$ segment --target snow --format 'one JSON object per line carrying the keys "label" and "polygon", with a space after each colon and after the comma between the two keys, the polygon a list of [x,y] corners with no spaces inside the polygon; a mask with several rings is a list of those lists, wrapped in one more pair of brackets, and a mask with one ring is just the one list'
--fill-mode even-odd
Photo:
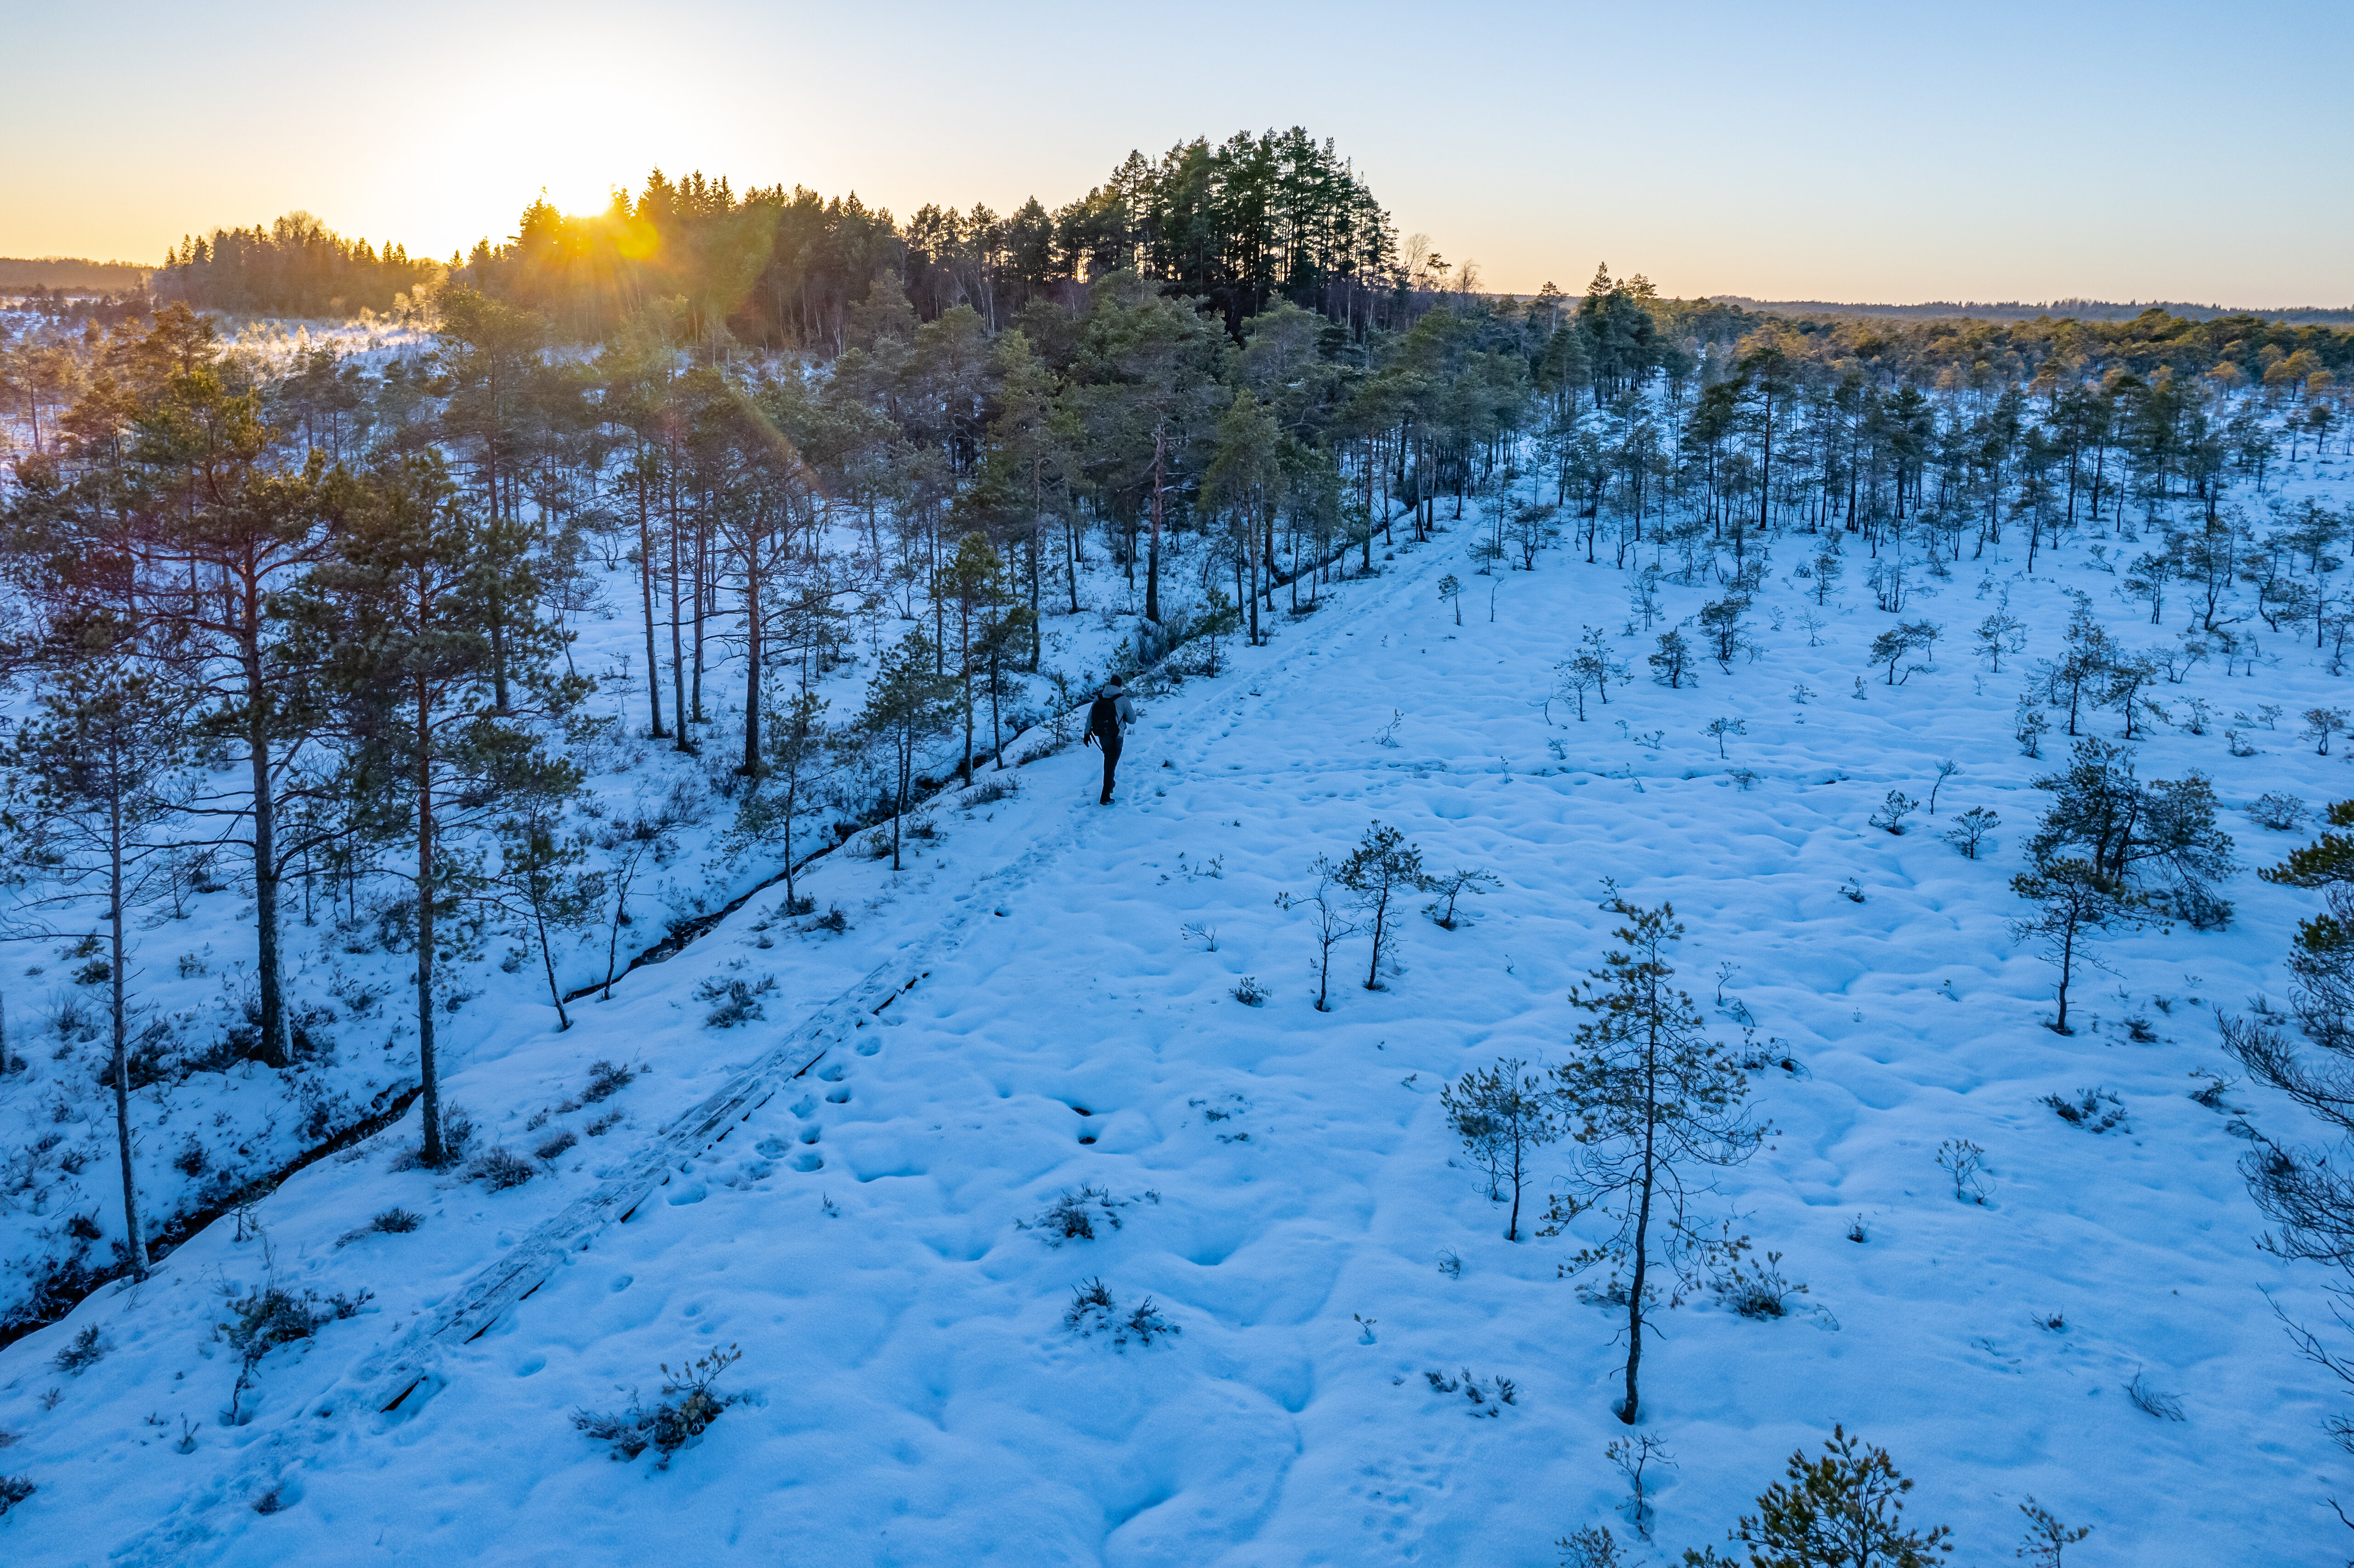
{"label": "snow", "polygon": [[[1782,540],[1753,617],[1759,654],[1674,692],[1638,677],[1578,722],[1545,691],[1589,624],[1643,672],[1621,573],[1550,549],[1533,573],[1473,576],[1469,517],[1231,664],[1144,702],[1114,808],[1096,807],[1097,758],[1075,747],[1018,770],[1013,798],[938,816],[904,870],[837,853],[811,869],[804,890],[851,916],[843,936],[800,934],[768,890],[665,963],[635,970],[560,1034],[528,970],[458,1017],[445,1091],[505,1147],[578,1131],[556,1170],[508,1192],[395,1165],[415,1120],[301,1171],[255,1209],[247,1240],[216,1223],[139,1288],[111,1287],[0,1355],[0,1427],[25,1436],[0,1463],[42,1489],[0,1524],[11,1563],[801,1560],[853,1564],[1553,1563],[1554,1538],[1598,1520],[1628,1536],[1612,1467],[1618,1325],[1556,1272],[1594,1226],[1517,1244],[1449,1139],[1437,1090],[1499,1056],[1560,1061],[1579,1019],[1565,997],[1610,942],[1604,882],[1685,922],[1680,975],[1730,1040],[1744,1012],[1794,1065],[1753,1075],[1770,1146],[1704,1201],[1809,1287],[1788,1319],[1746,1320],[1702,1294],[1663,1316],[1646,1358],[1644,1425],[1678,1459],[1657,1499],[1659,1559],[1721,1539],[1787,1455],[1844,1422],[1918,1478],[1909,1517],[1954,1525],[1968,1559],[2005,1558],[2028,1495],[2094,1532],[2072,1563],[2191,1563],[2342,1551],[2321,1420],[2335,1400],[2273,1315],[2326,1320],[2322,1278],[2257,1251],[2235,1115],[2284,1139],[2309,1135],[2295,1109],[2243,1086],[2207,1109],[2190,1074],[2224,1068],[2211,1012],[2285,986],[2279,955],[2311,895],[2236,877],[2227,930],[2149,929],[2105,943],[2074,1037],[2050,1032],[2052,969],[2009,939],[2009,885],[2066,736],[2023,758],[2009,728],[2026,664],[1985,675],[1966,637],[2002,593],[2049,656],[2078,587],[2128,648],[2173,638],[2116,597],[2088,546],[1962,562],[1906,609],[1946,626],[1935,669],[1892,689],[1863,661],[1879,630],[1859,546],[1809,646],[1804,536]],[[2253,677],[2202,665],[2161,700],[2204,695],[2220,715],[2207,735],[2162,729],[2141,747],[2142,777],[2212,776],[2250,865],[2299,842],[2235,815],[2260,792],[2341,796],[2345,758],[2228,713],[2335,703],[2344,688],[2296,638],[2267,635]],[[1452,933],[1413,917],[1386,990],[1363,990],[1363,939],[1336,953],[1333,1012],[1318,1013],[1306,921],[1277,904],[1377,820],[1403,829],[1434,866],[1488,866],[1502,879]],[[609,1462],[567,1417],[653,1395],[661,1371],[716,1344],[743,1351],[720,1385],[747,1396],[672,1461]],[[232,1426],[227,1299],[262,1285],[373,1295],[357,1315],[264,1361]],[[1126,1313],[1149,1297],[1180,1332],[1147,1345],[1065,1330],[1074,1287],[1099,1277]],[[1112,1196],[1119,1224],[1056,1246],[1023,1223],[1087,1182]],[[695,987],[773,976],[759,1022],[710,1029]],[[2066,1127],[2040,1099],[2098,1086],[2121,1098],[2129,1125],[2098,1136]],[[1955,1137],[1985,1148],[1988,1202],[1957,1202],[1934,1155]],[[1892,787],[1922,798],[1944,758],[1962,768],[1901,838],[1867,824]],[[1973,805],[2001,814],[1993,852],[1966,861],[1936,835]],[[610,1101],[559,1111],[600,1059],[643,1069]],[[1518,1385],[1508,1406],[1433,1390],[1464,1372]],[[413,1233],[336,1241],[397,1203],[425,1217]],[[110,1351],[74,1376],[51,1360],[87,1326]],[[610,789],[659,788],[665,758],[637,753]],[[2182,1402],[2178,1423],[2130,1403],[2135,1375]],[[1717,590],[1661,587],[1670,625]],[[1435,585],[1451,571],[1469,585],[1459,625]],[[723,1095],[741,1118],[714,1130],[694,1113]],[[1273,991],[1258,1009],[1230,994],[1246,974]],[[1705,724],[1744,718],[1723,760]]]}

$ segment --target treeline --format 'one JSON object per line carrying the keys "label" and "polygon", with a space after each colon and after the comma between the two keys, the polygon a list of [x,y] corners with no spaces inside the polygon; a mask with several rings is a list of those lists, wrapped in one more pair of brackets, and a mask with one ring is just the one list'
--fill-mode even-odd
{"label": "treeline", "polygon": [[737,198],[726,179],[672,181],[657,170],[634,199],[619,193],[606,213],[578,218],[535,202],[506,246],[480,242],[455,272],[460,283],[543,313],[569,336],[600,340],[652,298],[682,299],[695,338],[832,354],[843,347],[851,313],[879,277],[891,279],[926,321],[958,304],[970,305],[990,331],[1059,289],[1126,270],[1217,310],[1230,330],[1280,298],[1354,330],[1398,321],[1398,294],[1419,281],[1402,264],[1390,218],[1333,145],[1298,129],[1181,143],[1153,162],[1134,152],[1101,185],[1052,211],[1033,196],[1010,215],[925,205],[902,224],[852,196],[827,201],[803,187],[755,187]]}
{"label": "treeline", "polygon": [[[1348,331],[1403,323],[1410,295],[1458,281],[1426,247],[1403,254],[1390,217],[1333,144],[1296,129],[1180,143],[1154,161],[1134,153],[1088,194],[1051,209],[1033,196],[1011,214],[927,204],[902,223],[851,196],[828,200],[803,187],[753,187],[738,196],[726,178],[651,176],[635,197],[620,192],[602,214],[566,215],[542,199],[525,208],[512,239],[450,258],[451,282],[542,314],[567,338],[600,342],[654,300],[679,301],[695,340],[833,354],[843,346],[851,311],[886,276],[928,321],[956,304],[970,304],[991,332],[1033,302],[1114,271],[1130,270],[1218,311],[1230,331],[1278,298],[1322,314]],[[389,310],[442,270],[400,249],[343,239],[300,212],[270,226],[189,238],[170,252],[154,284],[159,296],[207,309],[299,315]]]}
{"label": "treeline", "polygon": [[14,293],[23,291],[91,292],[135,294],[143,291],[151,269],[133,263],[99,261],[84,259],[49,257],[37,259],[0,258],[0,293]]}
{"label": "treeline", "polygon": [[2018,302],[1936,301],[1907,304],[1840,302],[1825,301],[1764,301],[1734,294],[1718,297],[1755,313],[1790,316],[1872,317],[1921,320],[1967,318],[1988,321],[2030,321],[2040,318],[2107,322],[2127,322],[2151,310],[2197,322],[2227,316],[2252,316],[2295,325],[2354,325],[2354,307],[2297,306],[2266,311],[2165,301],[2123,302],[2076,297],[2035,303]]}
{"label": "treeline", "polygon": [[2236,314],[2196,321],[2152,308],[2123,323],[2045,316],[2020,323],[1957,318],[1914,322],[1856,317],[1766,317],[1736,313],[1748,324],[1769,324],[1796,337],[1793,352],[1836,373],[1854,369],[1959,391],[1987,391],[2008,384],[2119,370],[2147,376],[2163,368],[2177,376],[2214,375],[2222,387],[2301,385],[2317,371],[2343,380],[2354,366],[2354,332]]}
{"label": "treeline", "polygon": [[443,270],[427,259],[411,260],[398,243],[376,250],[366,239],[345,240],[307,212],[292,212],[277,219],[267,228],[217,229],[210,236],[188,237],[170,250],[151,281],[156,297],[206,309],[241,313],[319,317],[354,315],[364,310],[389,312],[406,296],[438,281]]}

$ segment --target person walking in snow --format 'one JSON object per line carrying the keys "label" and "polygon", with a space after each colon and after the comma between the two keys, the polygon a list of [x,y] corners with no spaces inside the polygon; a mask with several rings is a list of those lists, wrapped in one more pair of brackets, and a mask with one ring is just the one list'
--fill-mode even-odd
{"label": "person walking in snow", "polygon": [[1098,746],[1103,755],[1104,773],[1099,805],[1112,804],[1116,770],[1126,728],[1134,721],[1134,706],[1120,680],[1115,676],[1107,683],[1090,706],[1086,735],[1087,743]]}

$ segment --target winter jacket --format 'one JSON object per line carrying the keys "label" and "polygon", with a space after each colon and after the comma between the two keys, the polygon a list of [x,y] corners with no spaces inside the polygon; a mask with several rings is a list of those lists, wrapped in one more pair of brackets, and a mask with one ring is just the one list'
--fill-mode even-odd
{"label": "winter jacket", "polygon": [[1087,727],[1087,736],[1099,744],[1107,741],[1117,743],[1134,719],[1134,706],[1123,689],[1116,684],[1105,688],[1090,706]]}

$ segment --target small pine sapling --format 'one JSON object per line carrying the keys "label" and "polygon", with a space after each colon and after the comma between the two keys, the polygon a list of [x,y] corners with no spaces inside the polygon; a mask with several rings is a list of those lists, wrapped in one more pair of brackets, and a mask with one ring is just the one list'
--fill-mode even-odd
{"label": "small pine sapling", "polygon": [[1558,1140],[1566,1129],[1553,1097],[1540,1075],[1526,1072],[1524,1062],[1509,1058],[1484,1069],[1469,1072],[1441,1090],[1441,1101],[1450,1126],[1466,1150],[1487,1176],[1490,1200],[1502,1202],[1504,1186],[1511,1190],[1507,1241],[1518,1241],[1518,1219],[1535,1150]]}
{"label": "small pine sapling", "polygon": [[1646,1478],[1649,1469],[1676,1467],[1676,1462],[1659,1439],[1649,1434],[1612,1440],[1606,1447],[1606,1457],[1626,1479],[1631,1495],[1624,1508],[1625,1517],[1642,1541],[1651,1541],[1656,1514],[1648,1496],[1656,1488]]}
{"label": "small pine sapling", "polygon": [[1601,692],[1606,705],[1606,679],[1600,672],[1596,662],[1590,654],[1582,653],[1554,664],[1555,683],[1546,700],[1545,706],[1549,724],[1551,703],[1557,700],[1573,704],[1579,723],[1586,719],[1585,698],[1587,692]]}
{"label": "small pine sapling", "polygon": [[1881,829],[1894,836],[1902,836],[1907,831],[1903,824],[1904,818],[1919,807],[1921,802],[1893,788],[1888,791],[1879,810],[1869,818],[1871,825]]}
{"label": "small pine sapling", "polygon": [[1629,679],[1628,665],[1616,657],[1610,637],[1606,630],[1585,624],[1581,639],[1581,650],[1574,661],[1585,662],[1594,673],[1596,693],[1604,705],[1607,705],[1609,683],[1615,679],[1623,682]]}
{"label": "small pine sapling", "polygon": [[1578,1057],[1554,1070],[1562,1104],[1581,1152],[1568,1192],[1556,1197],[1542,1234],[1555,1234],[1585,1210],[1601,1208],[1616,1222],[1611,1236],[1562,1266],[1566,1275],[1603,1260],[1628,1271],[1625,1395],[1616,1413],[1629,1426],[1639,1419],[1639,1373],[1650,1269],[1657,1264],[1683,1286],[1722,1254],[1717,1240],[1693,1224],[1689,1210],[1698,1171],[1741,1163],[1758,1149],[1767,1131],[1746,1116],[1747,1078],[1737,1063],[1708,1037],[1690,993],[1673,988],[1669,950],[1684,934],[1670,906],[1639,909],[1614,893],[1606,907],[1627,922],[1614,932],[1625,948],[1606,953],[1595,987],[1573,991],[1572,1002],[1596,1016],[1578,1031]]}
{"label": "small pine sapling", "polygon": [[1723,1246],[1728,1264],[1711,1283],[1719,1302],[1743,1317],[1754,1319],[1776,1319],[1789,1315],[1792,1297],[1808,1293],[1806,1284],[1789,1281],[1777,1267],[1784,1254],[1769,1251],[1762,1262],[1753,1260],[1744,1267],[1739,1255],[1744,1247],[1729,1241]]}
{"label": "small pine sapling", "polygon": [[1814,577],[1816,604],[1819,606],[1826,604],[1828,596],[1844,571],[1845,566],[1838,542],[1838,535],[1834,533],[1826,535],[1823,543],[1809,563]]}
{"label": "small pine sapling", "polygon": [[[1927,1568],[1953,1550],[1949,1529],[1940,1526],[1923,1531],[1908,1529],[1903,1520],[1903,1498],[1914,1484],[1899,1474],[1885,1449],[1862,1444],[1836,1425],[1822,1458],[1810,1464],[1801,1449],[1787,1460],[1786,1481],[1776,1483],[1757,1498],[1758,1514],[1743,1516],[1729,1539],[1749,1549],[1752,1563],[1775,1568],[1819,1565],[1822,1568]],[[1686,1563],[1706,1563],[1710,1559],[1688,1552]]]}
{"label": "small pine sapling", "polygon": [[2009,611],[2006,605],[1986,618],[1978,628],[1975,635],[1980,655],[1988,660],[1990,673],[1999,674],[2000,659],[2006,652],[2015,655],[2024,652],[2027,634],[2025,625]]}
{"label": "small pine sapling", "polygon": [[2082,1542],[2091,1533],[2091,1526],[2066,1528],[2031,1496],[2019,1507],[2030,1522],[2025,1538],[2014,1555],[2035,1568],[2062,1568],[2063,1547]]}
{"label": "small pine sapling", "polygon": [[1724,673],[1731,673],[1732,660],[1747,645],[1742,617],[1749,608],[1750,600],[1737,592],[1705,605],[1697,618],[1710,652]]}
{"label": "small pine sapling", "polygon": [[[1871,648],[1870,658],[1874,665],[1887,665],[1887,685],[1908,683],[1910,674],[1931,668],[1925,657],[1940,635],[1941,629],[1926,620],[1903,623],[1877,636]],[[1906,662],[1915,653],[1923,655],[1923,662]],[[1897,671],[1900,664],[1905,665],[1901,679]]]}
{"label": "small pine sapling", "polygon": [[1450,573],[1443,577],[1438,585],[1438,591],[1442,600],[1451,604],[1454,611],[1455,624],[1461,626],[1460,601],[1461,586],[1458,578]]}
{"label": "small pine sapling", "polygon": [[1332,951],[1337,945],[1358,930],[1334,895],[1335,880],[1330,861],[1320,857],[1315,865],[1320,874],[1315,892],[1302,900],[1288,893],[1278,894],[1275,903],[1287,911],[1298,906],[1310,911],[1313,933],[1319,944],[1319,988],[1314,1005],[1319,1012],[1332,1011],[1329,997],[1330,969]]}
{"label": "small pine sapling", "polygon": [[1463,895],[1483,896],[1488,889],[1500,887],[1500,879],[1491,873],[1477,869],[1457,868],[1454,872],[1431,875],[1426,879],[1426,887],[1445,896],[1443,906],[1436,900],[1423,911],[1442,929],[1454,930],[1458,925],[1456,907],[1458,898]]}
{"label": "small pine sapling", "polygon": [[2030,758],[2040,758],[2041,736],[2051,728],[2051,720],[2030,694],[2021,694],[2014,713],[2013,733],[2021,755]]}
{"label": "small pine sapling", "polygon": [[1746,736],[1745,720],[1738,718],[1719,717],[1707,724],[1704,732],[1713,738],[1719,746],[1721,761],[1727,759],[1725,742],[1727,736]]}
{"label": "small pine sapling", "polygon": [[1606,1526],[1592,1526],[1556,1541],[1555,1546],[1562,1551],[1561,1568],[1624,1568],[1628,1560],[1621,1555],[1614,1536]]}
{"label": "small pine sapling", "polygon": [[1657,682],[1676,690],[1685,683],[1693,683],[1691,670],[1693,653],[1690,644],[1677,630],[1670,628],[1659,638],[1656,651],[1646,658]]}
{"label": "small pine sapling", "polygon": [[1372,823],[1352,853],[1337,866],[1320,859],[1315,868],[1351,894],[1373,943],[1365,990],[1381,990],[1380,967],[1395,945],[1396,933],[1393,905],[1403,893],[1425,889],[1430,885],[1416,848],[1408,844],[1397,830],[1378,821]]}
{"label": "small pine sapling", "polygon": [[2303,738],[2317,740],[2317,754],[2325,756],[2328,754],[2331,738],[2349,728],[2349,712],[2344,708],[2317,707],[2304,713],[2306,725]]}
{"label": "small pine sapling", "polygon": [[1991,851],[1992,845],[1988,836],[1992,829],[1999,826],[2000,819],[1996,813],[1983,807],[1973,807],[1957,816],[1955,826],[1941,836],[1967,858],[1976,860],[1982,849]]}

